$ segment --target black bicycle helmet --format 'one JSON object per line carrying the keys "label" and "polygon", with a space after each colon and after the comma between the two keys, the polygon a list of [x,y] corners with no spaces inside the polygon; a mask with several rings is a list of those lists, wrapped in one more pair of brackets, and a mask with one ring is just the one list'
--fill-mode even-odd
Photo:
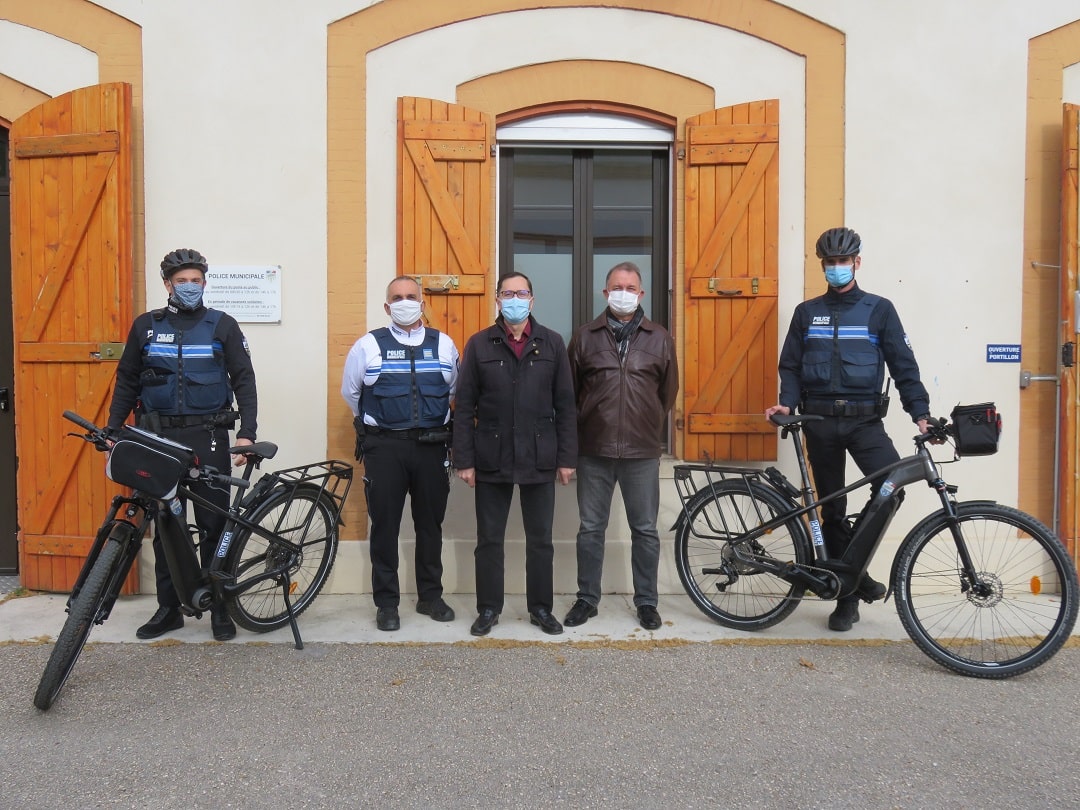
{"label": "black bicycle helmet", "polygon": [[818,238],[816,245],[816,253],[819,259],[854,256],[860,252],[861,246],[861,238],[855,231],[844,227],[828,229]]}
{"label": "black bicycle helmet", "polygon": [[208,265],[206,258],[196,250],[180,248],[169,253],[161,261],[161,278],[168,280],[174,273],[186,268],[195,268],[207,273]]}

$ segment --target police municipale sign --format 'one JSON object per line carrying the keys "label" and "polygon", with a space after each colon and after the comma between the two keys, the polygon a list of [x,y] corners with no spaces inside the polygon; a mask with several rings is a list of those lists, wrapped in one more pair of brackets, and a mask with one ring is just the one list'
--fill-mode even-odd
{"label": "police municipale sign", "polygon": [[223,311],[242,323],[281,323],[281,266],[224,266],[211,264],[208,268],[204,300],[206,306]]}

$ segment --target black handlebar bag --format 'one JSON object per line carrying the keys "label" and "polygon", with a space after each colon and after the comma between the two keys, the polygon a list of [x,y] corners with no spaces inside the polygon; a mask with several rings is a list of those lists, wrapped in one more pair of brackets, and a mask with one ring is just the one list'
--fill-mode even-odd
{"label": "black handlebar bag", "polygon": [[195,453],[191,448],[135,427],[125,426],[109,452],[106,464],[106,475],[112,481],[139,491],[153,498],[170,499],[174,497],[179,483],[196,462]]}
{"label": "black handlebar bag", "polygon": [[950,430],[954,438],[957,452],[961,457],[991,455],[997,452],[1002,426],[1002,420],[993,401],[971,405],[957,405],[950,414],[951,422]]}

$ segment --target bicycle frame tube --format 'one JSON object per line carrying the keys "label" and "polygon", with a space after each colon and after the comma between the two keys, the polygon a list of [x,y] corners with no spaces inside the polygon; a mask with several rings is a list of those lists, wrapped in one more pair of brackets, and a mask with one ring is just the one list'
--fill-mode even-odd
{"label": "bicycle frame tube", "polygon": [[[224,570],[228,550],[239,527],[245,529],[272,543],[299,551],[299,547],[287,539],[266,528],[248,520],[240,514],[242,501],[246,512],[257,505],[260,499],[249,500],[244,499],[241,492],[237,492],[228,512],[181,485],[184,497],[197,504],[218,512],[227,514],[227,519],[205,577],[201,581],[201,585],[210,585],[214,599],[225,598],[245,591],[264,581],[277,579],[290,567],[288,562],[239,581],[230,581],[231,577]],[[268,480],[265,492],[272,491],[275,480],[272,473],[260,480],[256,487]],[[211,590],[190,591],[191,599],[201,601]]]}
{"label": "bicycle frame tube", "polygon": [[[920,450],[917,454],[903,459],[893,465],[885,481],[873,496],[855,531],[854,535],[841,556],[841,561],[861,576],[876,551],[900,505],[903,487],[920,479],[932,483],[939,478],[936,468],[929,454]],[[861,482],[869,481],[871,477],[865,477]]]}
{"label": "bicycle frame tube", "polygon": [[[827,496],[781,514],[753,529],[742,536],[741,540],[755,539],[776,529],[792,519],[806,515],[823,505],[863,487],[875,478],[886,475],[886,485],[891,481],[892,488],[890,492],[897,493],[906,485],[922,479],[932,483],[938,476],[933,461],[924,450],[916,454],[902,459],[854,482]],[[806,478],[804,491],[812,492]],[[895,475],[894,471],[902,468],[905,472],[901,475]],[[819,560],[829,558],[820,556]]]}

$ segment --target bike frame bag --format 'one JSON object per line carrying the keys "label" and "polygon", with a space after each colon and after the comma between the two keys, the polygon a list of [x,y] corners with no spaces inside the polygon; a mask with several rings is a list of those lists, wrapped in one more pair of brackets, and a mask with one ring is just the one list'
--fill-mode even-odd
{"label": "bike frame bag", "polygon": [[961,457],[970,456],[991,455],[997,452],[1002,425],[1002,420],[993,402],[986,402],[973,405],[957,405],[950,414],[952,422],[951,431],[955,441],[956,451]]}
{"label": "bike frame bag", "polygon": [[195,462],[195,453],[191,448],[132,426],[124,426],[108,455],[106,465],[106,475],[112,481],[139,491],[153,498],[168,500],[174,497],[179,483]]}

